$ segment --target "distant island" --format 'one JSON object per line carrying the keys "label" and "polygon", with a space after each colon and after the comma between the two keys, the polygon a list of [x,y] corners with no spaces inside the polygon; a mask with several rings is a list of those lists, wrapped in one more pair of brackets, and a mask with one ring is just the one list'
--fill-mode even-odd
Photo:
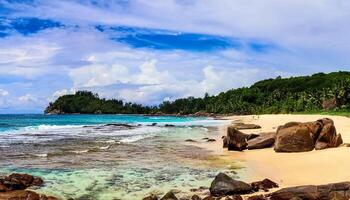
{"label": "distant island", "polygon": [[166,101],[157,106],[144,106],[140,104],[132,103],[114,99],[108,100],[100,97],[96,94],[89,91],[79,91],[74,94],[61,96],[54,102],[49,104],[45,111],[46,114],[71,114],[75,113],[84,114],[161,114],[184,115],[195,114],[199,115],[214,114],[260,114],[283,113],[309,112],[330,111],[350,111],[350,72],[333,72],[331,73],[319,73],[308,76],[284,78],[279,77],[260,81],[249,87],[234,89],[224,92],[214,96],[207,94],[202,98],[191,97],[178,99],[172,102]]}

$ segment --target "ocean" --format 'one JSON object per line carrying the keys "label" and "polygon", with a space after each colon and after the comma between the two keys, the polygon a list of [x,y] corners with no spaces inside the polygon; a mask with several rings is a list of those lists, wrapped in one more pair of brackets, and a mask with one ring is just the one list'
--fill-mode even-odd
{"label": "ocean", "polygon": [[123,199],[127,200],[140,199],[150,193],[163,194],[173,188],[185,193],[191,189],[209,185],[211,180],[218,172],[229,168],[225,162],[221,164],[211,152],[184,141],[189,138],[201,142],[205,142],[203,138],[212,137],[219,132],[217,127],[229,122],[224,120],[215,120],[208,118],[174,117],[166,116],[115,115],[0,115],[0,176],[14,172],[27,173],[42,177],[45,182],[44,187],[38,188],[38,192],[59,197],[63,199],[73,198],[77,200],[108,200]]}

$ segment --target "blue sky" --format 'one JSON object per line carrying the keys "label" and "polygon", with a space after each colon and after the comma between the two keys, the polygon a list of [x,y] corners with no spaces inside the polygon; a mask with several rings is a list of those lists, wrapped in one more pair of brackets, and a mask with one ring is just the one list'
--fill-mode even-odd
{"label": "blue sky", "polygon": [[248,86],[258,80],[280,76],[285,77],[343,70],[350,70],[350,27],[347,23],[350,19],[350,2],[345,0],[321,0],[315,1],[293,0],[220,0],[98,0],[0,0],[0,113],[40,113],[50,101],[54,101],[58,96],[73,93],[78,90],[91,90],[106,98],[116,98],[151,105],[155,105],[163,101],[189,96],[203,96],[205,92],[215,94],[233,88]]}

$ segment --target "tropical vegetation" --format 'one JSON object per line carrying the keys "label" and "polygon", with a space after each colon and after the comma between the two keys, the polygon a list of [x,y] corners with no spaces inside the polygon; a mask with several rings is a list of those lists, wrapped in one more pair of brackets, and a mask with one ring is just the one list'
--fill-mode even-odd
{"label": "tropical vegetation", "polygon": [[305,76],[285,78],[278,77],[257,82],[251,86],[234,89],[211,96],[207,94],[202,98],[189,97],[178,99],[174,101],[166,101],[157,106],[151,107],[133,103],[125,103],[120,100],[112,100],[100,99],[97,94],[86,91],[80,91],[73,95],[66,95],[62,96],[48,106],[45,112],[60,111],[60,113],[105,113],[110,114],[114,113],[147,114],[161,113],[168,114],[185,114],[204,113],[227,114],[252,114],[275,113],[317,112],[328,111],[350,112],[350,72],[333,72],[328,74],[324,73],[319,73],[309,76]]}

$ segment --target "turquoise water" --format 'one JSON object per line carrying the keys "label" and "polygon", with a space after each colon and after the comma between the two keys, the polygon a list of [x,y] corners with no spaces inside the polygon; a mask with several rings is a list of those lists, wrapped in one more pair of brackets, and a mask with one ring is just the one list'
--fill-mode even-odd
{"label": "turquoise water", "polygon": [[16,130],[25,127],[30,127],[44,125],[54,125],[58,126],[71,125],[92,125],[112,123],[154,123],[152,122],[161,123],[184,123],[194,121],[198,121],[205,120],[205,118],[176,117],[166,116],[167,117],[159,116],[152,116],[130,115],[52,115],[30,114],[24,115],[0,115],[0,131],[12,130]]}
{"label": "turquoise water", "polygon": [[208,151],[183,141],[191,138],[199,142],[206,142],[203,137],[212,137],[218,134],[217,127],[228,122],[206,118],[171,117],[153,116],[121,115],[17,115],[0,115],[0,173],[5,174],[16,172],[28,173],[43,177],[45,185],[37,191],[65,199],[72,198],[86,200],[140,199],[150,193],[162,194],[171,189],[179,189],[186,194],[190,189],[208,185],[217,172],[227,169],[226,163],[221,163]]}

